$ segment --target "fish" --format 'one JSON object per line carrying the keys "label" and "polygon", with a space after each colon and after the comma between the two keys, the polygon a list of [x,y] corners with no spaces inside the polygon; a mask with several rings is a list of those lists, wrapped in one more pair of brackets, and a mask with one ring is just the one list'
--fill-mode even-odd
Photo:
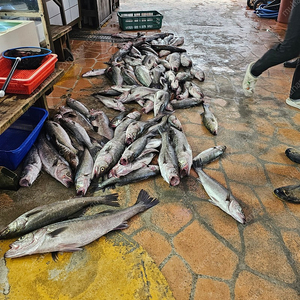
{"label": "fish", "polygon": [[78,150],[74,147],[68,134],[65,130],[59,123],[49,120],[47,120],[44,124],[47,135],[50,137],[50,140],[57,150],[61,156],[65,158],[72,168],[72,169],[76,170],[77,167],[79,163],[79,159],[77,155],[78,154]]}
{"label": "fish", "polygon": [[207,149],[201,152],[192,159],[195,161],[200,161],[202,165],[208,164],[209,163],[220,157],[225,151],[226,150],[226,146],[224,145],[219,145]]}
{"label": "fish", "polygon": [[126,134],[125,143],[128,145],[132,143],[133,142],[145,132],[146,132],[147,129],[156,124],[162,119],[164,115],[162,114],[160,114],[155,117],[146,121],[137,121],[131,122],[128,126],[126,130]]}
{"label": "fish", "polygon": [[90,112],[88,108],[81,102],[72,98],[67,98],[66,100],[66,104],[73,109],[78,111],[86,117],[89,118],[90,114]]}
{"label": "fish", "polygon": [[95,97],[103,103],[106,107],[111,108],[118,111],[126,111],[126,108],[122,102],[114,98],[111,98],[99,95],[94,95],[94,97]]}
{"label": "fish", "polygon": [[114,137],[119,136],[120,136],[124,133],[126,133],[127,128],[129,125],[131,123],[140,119],[141,117],[141,113],[137,110],[133,109],[135,110],[133,110],[127,114],[125,118],[115,127],[114,133]]}
{"label": "fish", "polygon": [[104,145],[104,146],[98,153],[95,159],[92,174],[93,172],[93,178],[98,178],[109,172],[109,171],[119,160],[125,148],[125,132],[119,136],[116,136]]}
{"label": "fish", "polygon": [[176,74],[175,73],[173,70],[169,70],[165,72],[165,76],[169,89],[173,90],[173,91],[177,90],[179,86],[179,82],[176,78]]}
{"label": "fish", "polygon": [[200,87],[197,85],[191,82],[191,83],[188,88],[188,89],[190,96],[191,96],[198,99],[203,99],[204,97],[204,95]]}
{"label": "fish", "polygon": [[121,74],[125,83],[129,85],[141,85],[141,84],[134,73],[134,71],[130,69],[123,66],[121,68]]}
{"label": "fish", "polygon": [[178,52],[173,52],[167,56],[166,59],[170,64],[171,66],[171,70],[175,71],[173,72],[178,72],[181,62],[180,57],[180,53]]}
{"label": "fish", "polygon": [[155,149],[148,150],[144,152],[149,152],[145,154],[143,153],[136,158],[136,159],[131,162],[126,164],[127,165],[123,165],[119,163],[117,164],[110,170],[109,177],[119,177],[128,175],[130,173],[143,167],[150,164],[155,155],[154,151],[155,152],[159,152]]}
{"label": "fish", "polygon": [[133,43],[132,41],[128,41],[127,43],[122,44],[119,50],[112,55],[109,61],[109,64],[122,61],[125,56],[129,53],[133,45]]}
{"label": "fish", "polygon": [[141,154],[145,147],[149,139],[155,135],[154,133],[150,132],[146,134],[145,134],[138,138],[129,145],[124,151],[120,159],[120,164],[122,165],[126,165],[130,163]]}
{"label": "fish", "polygon": [[192,154],[192,150],[184,132],[179,130],[174,127],[170,126],[170,135],[177,159],[178,163],[179,173],[180,177],[182,178],[189,175],[192,165],[193,158]]}
{"label": "fish", "polygon": [[99,205],[101,204],[119,207],[119,203],[117,201],[119,194],[115,193],[109,195],[93,197],[78,197],[65,200],[61,200],[48,204],[36,207],[24,213],[18,217],[6,226],[0,233],[0,239],[6,239],[18,237],[37,229],[50,224],[66,219],[85,208],[92,205]]}
{"label": "fish", "polygon": [[173,46],[174,46],[178,47],[183,45],[184,43],[184,37],[175,37],[170,41],[170,45]]}
{"label": "fish", "polygon": [[102,69],[93,69],[89,71],[88,71],[83,74],[82,75],[83,78],[89,77],[93,77],[103,75],[105,74],[105,70],[107,69],[104,68],[100,68]]}
{"label": "fish", "polygon": [[290,185],[277,188],[274,191],[274,195],[280,199],[293,203],[299,204],[300,202],[300,185],[298,184],[294,185]]}
{"label": "fish", "polygon": [[80,159],[80,163],[76,171],[75,178],[74,180],[76,193],[77,195],[84,196],[86,193],[90,185],[93,175],[92,171],[93,171],[94,162],[92,157],[88,149],[86,147]]}
{"label": "fish", "polygon": [[101,148],[101,145],[92,143],[91,139],[88,134],[86,130],[78,123],[70,119],[65,118],[61,118],[60,122],[64,128],[65,128],[74,135],[74,136],[79,143],[85,145],[89,150],[92,156],[95,157],[97,153]]}
{"label": "fish", "polygon": [[182,66],[185,67],[191,67],[193,63],[191,57],[186,53],[188,52],[182,52],[180,55],[180,61]]}
{"label": "fish", "polygon": [[111,67],[111,79],[113,84],[119,86],[123,85],[124,79],[122,75],[122,72],[121,67],[117,64],[113,64]]}
{"label": "fish", "polygon": [[214,114],[210,111],[209,106],[209,105],[203,102],[202,106],[203,106],[204,111],[202,114],[202,118],[204,126],[214,135],[217,135],[218,131],[218,123],[216,118]]}
{"label": "fish", "polygon": [[240,223],[245,224],[246,220],[245,216],[243,212],[242,208],[239,203],[228,189],[227,189],[217,181],[204,172],[202,168],[202,164],[200,160],[193,160],[193,167],[197,173],[199,177],[197,179],[202,185],[209,197],[209,202],[217,206],[222,210],[233,218]]}
{"label": "fish", "polygon": [[141,190],[134,205],[126,208],[117,210],[111,213],[105,213],[81,217],[48,225],[31,232],[21,237],[16,241],[10,244],[10,248],[4,255],[5,258],[15,258],[39,253],[60,252],[71,252],[84,250],[81,248],[87,245],[98,239],[111,231],[119,229],[124,229],[128,227],[127,220],[136,215],[158,204],[159,200],[150,196],[145,190]]}
{"label": "fish", "polygon": [[176,99],[171,100],[170,104],[172,105],[173,109],[183,109],[202,105],[204,101],[202,100],[204,99],[200,99],[192,97],[193,98],[188,98],[180,100],[176,100]]}
{"label": "fish", "polygon": [[287,149],[286,149],[285,153],[288,158],[292,161],[296,163],[300,163],[300,151],[294,148],[289,148]]}
{"label": "fish", "polygon": [[171,45],[162,45],[156,44],[158,45],[152,45],[152,48],[157,52],[161,51],[162,50],[167,50],[173,53],[176,52],[180,53],[182,52],[186,52],[186,49],[179,47],[173,44],[174,45],[169,44]]}
{"label": "fish", "polygon": [[115,186],[120,186],[145,180],[151,177],[157,176],[160,172],[159,166],[155,165],[148,165],[136,170],[131,172],[125,176],[117,177],[111,177],[99,183],[98,186],[95,191],[102,190],[105,188]]}
{"label": "fish", "polygon": [[205,79],[205,74],[203,70],[199,67],[195,65],[192,65],[190,69],[190,74],[192,75],[201,82],[203,82]]}
{"label": "fish", "polygon": [[44,170],[54,178],[64,185],[65,187],[69,188],[73,184],[73,180],[72,171],[67,161],[61,156],[59,154],[52,144],[47,140],[44,134],[40,134],[38,138],[37,145],[38,152],[41,159],[42,165],[42,169]]}
{"label": "fish", "polygon": [[148,68],[150,70],[155,67],[157,66],[158,60],[157,56],[153,54],[149,54],[145,56],[142,61],[142,64]]}
{"label": "fish", "polygon": [[150,71],[146,66],[142,65],[139,65],[135,67],[134,72],[136,77],[142,85],[146,87],[150,87],[150,86],[152,82],[152,78],[150,72]]}
{"label": "fish", "polygon": [[166,108],[169,103],[170,99],[170,94],[167,92],[163,90],[159,90],[159,91],[155,93],[154,98],[154,106],[153,108],[155,117],[160,115],[164,113]]}
{"label": "fish", "polygon": [[177,158],[175,152],[175,151],[169,140],[169,133],[165,128],[161,128],[160,127],[159,132],[162,138],[162,142],[161,147],[158,158],[158,163],[162,177],[170,186],[177,186],[180,182],[180,178],[178,170],[178,165]]}
{"label": "fish", "polygon": [[175,114],[171,114],[173,115],[169,115],[167,120],[170,125],[181,131],[183,130],[182,125],[180,121]]}
{"label": "fish", "polygon": [[37,178],[41,171],[42,167],[42,162],[38,153],[37,147],[33,144],[29,151],[26,155],[23,165],[24,165],[19,181],[19,185],[23,187],[30,187]]}
{"label": "fish", "polygon": [[106,137],[108,140],[112,139],[114,135],[114,131],[113,128],[110,127],[110,121],[107,115],[101,110],[92,110],[90,120],[96,132],[102,136]]}

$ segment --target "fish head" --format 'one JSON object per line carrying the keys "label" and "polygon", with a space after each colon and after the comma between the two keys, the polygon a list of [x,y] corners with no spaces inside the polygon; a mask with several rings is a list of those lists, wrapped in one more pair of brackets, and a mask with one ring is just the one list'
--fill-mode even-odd
{"label": "fish head", "polygon": [[5,258],[14,258],[32,254],[34,254],[36,250],[43,242],[45,238],[45,234],[47,230],[46,228],[42,228],[32,232],[31,232],[21,237],[10,245],[10,249],[4,254]]}
{"label": "fish head", "polygon": [[89,186],[90,186],[91,178],[90,176],[83,176],[79,178],[76,181],[75,187],[77,196],[84,196],[86,193]]}
{"label": "fish head", "polygon": [[239,222],[243,224],[247,223],[246,222],[246,219],[241,207],[239,203],[231,196],[229,202],[228,210],[233,218]]}
{"label": "fish head", "polygon": [[11,223],[0,232],[0,238],[4,238],[9,237],[11,233],[13,233],[17,232],[25,227],[28,221],[28,217],[27,217],[24,215],[21,216],[16,219],[16,220]]}
{"label": "fish head", "polygon": [[70,169],[67,165],[63,164],[59,164],[57,167],[56,172],[56,177],[62,184],[68,188],[73,184],[73,182],[72,173]]}
{"label": "fish head", "polygon": [[105,160],[105,156],[103,159],[98,159],[96,163],[94,165],[93,172],[93,176],[97,178],[104,175],[108,169],[109,168],[109,164],[108,161]]}

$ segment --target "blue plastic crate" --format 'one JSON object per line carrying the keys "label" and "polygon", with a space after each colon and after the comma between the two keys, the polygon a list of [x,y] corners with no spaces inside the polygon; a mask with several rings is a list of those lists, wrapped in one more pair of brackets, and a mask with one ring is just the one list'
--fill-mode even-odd
{"label": "blue plastic crate", "polygon": [[33,144],[37,138],[41,130],[44,123],[48,116],[48,110],[36,107],[30,107],[27,111],[6,130],[0,135],[0,166],[5,166],[11,170],[15,170],[29,151]]}

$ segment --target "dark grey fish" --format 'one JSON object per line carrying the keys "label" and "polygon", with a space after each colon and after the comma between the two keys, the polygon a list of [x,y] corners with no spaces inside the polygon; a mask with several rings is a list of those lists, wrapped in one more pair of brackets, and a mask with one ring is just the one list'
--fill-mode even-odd
{"label": "dark grey fish", "polygon": [[175,109],[183,109],[192,107],[202,105],[203,103],[203,99],[193,98],[187,98],[185,99],[179,100],[175,100],[175,99],[170,102],[174,110]]}
{"label": "dark grey fish", "polygon": [[61,200],[46,205],[40,206],[28,211],[21,215],[4,228],[0,233],[0,239],[12,238],[20,236],[29,232],[50,224],[66,219],[82,209],[91,205],[96,205],[103,204],[113,206],[119,206],[119,203],[117,202],[118,194],[115,193],[110,195],[94,197],[86,197],[74,198],[66,200]]}
{"label": "dark grey fish", "polygon": [[287,149],[286,149],[285,153],[288,158],[292,161],[296,163],[300,163],[300,151],[294,148],[289,148]]}
{"label": "dark grey fish", "polygon": [[300,186],[298,183],[297,185],[293,185],[285,186],[278,188],[277,187],[274,191],[275,196],[276,196],[281,199],[292,203],[296,203],[299,204],[300,202]]}
{"label": "dark grey fish", "polygon": [[151,77],[149,69],[145,66],[144,65],[140,65],[135,67],[134,72],[136,76],[136,77],[142,85],[146,87],[150,87],[150,86],[152,82],[152,77]]}
{"label": "dark grey fish", "polygon": [[148,179],[148,178],[153,177],[159,174],[160,172],[159,167],[156,165],[149,165],[141,168],[130,173],[125,176],[119,177],[113,177],[109,178],[98,184],[98,189],[97,187],[96,191],[101,190],[107,187],[118,186],[122,186],[128,184],[137,182]]}

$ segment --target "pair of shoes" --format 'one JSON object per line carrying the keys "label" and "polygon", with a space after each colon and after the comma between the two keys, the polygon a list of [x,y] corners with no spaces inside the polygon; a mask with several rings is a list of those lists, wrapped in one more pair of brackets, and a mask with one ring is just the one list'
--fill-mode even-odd
{"label": "pair of shoes", "polygon": [[284,62],[284,67],[289,68],[296,68],[298,61],[298,59],[297,59],[293,61],[288,61]]}
{"label": "pair of shoes", "polygon": [[291,99],[290,97],[286,99],[286,103],[290,106],[300,109],[300,99]]}
{"label": "pair of shoes", "polygon": [[251,73],[251,69],[255,62],[253,62],[248,65],[245,76],[243,81],[243,85],[242,85],[244,92],[245,96],[250,97],[253,95],[255,86],[257,81],[257,79],[258,77],[252,75]]}

